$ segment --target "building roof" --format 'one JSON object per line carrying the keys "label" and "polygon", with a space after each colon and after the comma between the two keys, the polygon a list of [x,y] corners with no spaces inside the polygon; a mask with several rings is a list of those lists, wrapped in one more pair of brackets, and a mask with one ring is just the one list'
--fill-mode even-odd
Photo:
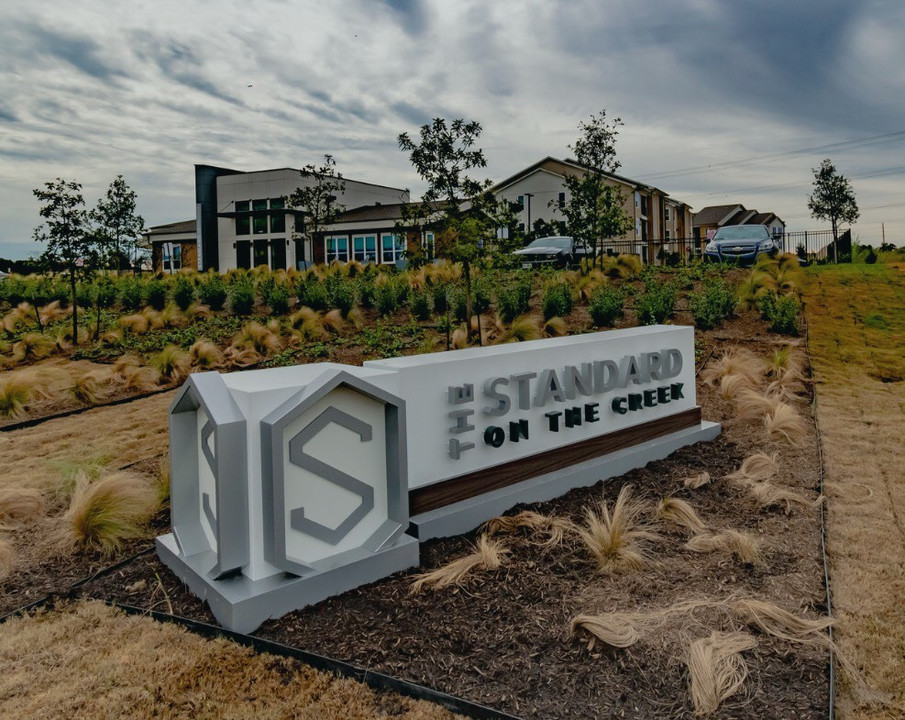
{"label": "building roof", "polygon": [[722,225],[727,218],[745,210],[744,206],[736,203],[732,204],[715,206],[708,206],[703,208],[698,212],[694,214],[693,221],[693,226],[714,225]]}
{"label": "building roof", "polygon": [[[531,174],[537,170],[546,170],[561,175],[583,173],[591,169],[571,159],[563,160],[548,156],[507,178],[494,186],[491,191],[496,193],[524,177]],[[657,190],[667,196],[663,191],[643,183],[612,173],[603,173],[604,176],[633,187],[649,190]]]}
{"label": "building roof", "polygon": [[[381,203],[363,206],[347,210],[340,214],[336,224],[355,222],[369,222],[394,221],[400,219],[402,215],[402,208],[407,205],[412,206],[420,206],[424,203],[391,203],[385,204]],[[431,203],[431,210],[436,211],[441,203]]]}
{"label": "building roof", "polygon": [[774,219],[776,220],[784,225],[784,223],[775,213],[769,212],[764,213],[757,213],[746,221],[747,224],[771,225]]}
{"label": "building roof", "polygon": [[168,234],[173,234],[196,233],[196,219],[181,221],[150,227],[145,235],[149,236]]}

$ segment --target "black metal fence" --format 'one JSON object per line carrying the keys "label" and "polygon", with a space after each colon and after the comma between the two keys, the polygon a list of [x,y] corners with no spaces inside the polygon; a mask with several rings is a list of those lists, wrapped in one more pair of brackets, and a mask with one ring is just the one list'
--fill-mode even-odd
{"label": "black metal fence", "polygon": [[[708,239],[684,237],[682,238],[661,238],[638,240],[606,240],[601,243],[600,252],[607,255],[629,254],[639,256],[644,263],[662,266],[679,266],[702,259]],[[812,231],[788,232],[778,237],[783,252],[797,254],[802,263],[846,261],[851,257],[852,244],[850,230],[840,231],[838,239],[834,247],[832,229]]]}

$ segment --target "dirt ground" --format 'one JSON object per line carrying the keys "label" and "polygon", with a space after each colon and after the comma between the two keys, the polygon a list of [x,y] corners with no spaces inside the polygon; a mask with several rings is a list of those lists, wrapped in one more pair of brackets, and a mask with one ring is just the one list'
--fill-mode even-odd
{"label": "dirt ground", "polygon": [[[577,521],[604,496],[610,503],[627,483],[651,506],[667,495],[688,500],[707,523],[717,529],[731,528],[751,532],[762,544],[762,563],[744,565],[725,553],[695,554],[683,548],[688,533],[666,525],[656,527],[661,538],[650,546],[651,561],[640,571],[607,576],[597,573],[592,561],[575,541],[549,551],[540,548],[524,533],[505,538],[511,554],[499,571],[478,574],[461,587],[411,595],[414,572],[402,573],[263,625],[258,635],[404,678],[527,718],[623,717],[630,718],[684,718],[694,714],[688,695],[685,659],[690,641],[716,630],[740,630],[740,624],[720,610],[704,610],[674,622],[628,650],[594,649],[569,633],[573,615],[617,610],[661,609],[684,599],[724,600],[732,595],[764,599],[811,618],[824,612],[818,509],[797,509],[787,515],[778,508],[760,510],[744,490],[722,479],[754,451],[777,452],[781,471],[777,481],[815,500],[818,475],[816,437],[810,425],[805,445],[798,449],[768,441],[761,421],[735,419],[734,405],[708,386],[698,388],[705,418],[724,421],[724,434],[715,441],[685,449],[606,484],[575,491],[533,509]],[[823,649],[785,643],[758,634],[756,649],[746,654],[751,673],[742,691],[723,705],[716,718],[824,718],[827,704],[827,653]],[[82,588],[83,597],[112,598],[134,605],[159,609],[171,604],[175,613],[211,622],[211,615],[152,554]],[[702,360],[713,348],[748,347],[764,357],[789,340],[766,333],[761,322],[750,316],[714,332],[701,334]],[[476,533],[429,542],[422,549],[422,570],[433,569],[465,553]],[[707,470],[715,481],[696,490],[685,489],[683,478]],[[808,397],[795,401],[798,411],[808,418]]]}
{"label": "dirt ground", "polygon": [[838,701],[840,719],[905,719],[905,490],[903,467],[905,408],[905,275],[900,268],[877,265],[822,268],[815,274],[805,296],[812,356],[817,383],[818,415],[825,460],[828,503],[828,542],[834,611],[839,620],[835,637],[842,651],[860,668],[873,691],[865,692],[843,678]]}

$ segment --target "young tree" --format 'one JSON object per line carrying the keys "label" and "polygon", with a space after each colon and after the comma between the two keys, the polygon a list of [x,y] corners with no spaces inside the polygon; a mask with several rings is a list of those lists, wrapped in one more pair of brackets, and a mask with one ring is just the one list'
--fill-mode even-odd
{"label": "young tree", "polygon": [[579,122],[580,137],[571,148],[575,156],[575,161],[586,168],[586,172],[580,175],[566,175],[564,183],[568,191],[568,199],[563,209],[569,233],[577,240],[582,241],[592,250],[592,258],[596,263],[602,239],[623,235],[631,226],[631,221],[623,210],[624,198],[618,186],[606,183],[605,173],[614,173],[621,165],[616,158],[615,144],[619,126],[623,125],[621,119],[616,118],[611,122],[606,121],[606,110],[601,110],[599,114],[591,116],[589,122]]}
{"label": "young tree", "polygon": [[398,135],[398,144],[401,150],[408,153],[410,161],[418,174],[429,185],[422,197],[423,207],[433,210],[435,216],[432,223],[438,231],[438,241],[447,257],[462,264],[466,298],[467,332],[470,341],[472,309],[471,268],[493,245],[496,235],[495,217],[500,213],[495,198],[489,191],[492,183],[488,180],[479,180],[468,175],[473,169],[486,167],[487,163],[482,150],[475,145],[483,130],[478,122],[456,119],[449,123],[442,117],[420,127],[420,142],[415,142],[406,132]]}
{"label": "young tree", "polygon": [[860,213],[850,181],[838,173],[833,163],[829,158],[823,160],[818,168],[812,169],[814,176],[814,191],[808,200],[808,206],[813,218],[831,221],[833,236],[834,260],[838,261],[836,249],[838,237],[838,228],[840,223],[853,223],[859,218]]}
{"label": "young tree", "polygon": [[336,162],[332,155],[324,154],[324,164],[320,168],[311,163],[300,170],[300,175],[303,180],[312,180],[313,182],[300,185],[288,199],[287,204],[289,208],[300,210],[304,214],[305,233],[313,242],[315,237],[336,221],[346,207],[337,200],[345,191],[345,182],[342,175],[336,169]]}
{"label": "young tree", "polygon": [[76,297],[77,279],[91,273],[96,264],[96,254],[94,237],[90,231],[88,214],[84,207],[81,184],[73,181],[57,180],[45,182],[45,189],[34,189],[33,193],[43,204],[39,212],[45,222],[34,231],[34,240],[47,244],[41,259],[48,264],[62,267],[69,280],[72,311],[72,326],[73,344],[78,344],[78,311]]}
{"label": "young tree", "polygon": [[138,238],[144,230],[144,219],[136,213],[136,194],[125,182],[122,175],[117,175],[108,188],[105,197],[98,200],[97,206],[90,214],[91,219],[97,224],[96,234],[98,243],[102,249],[105,266],[115,266],[118,275],[121,274],[124,255],[131,266],[137,250]]}

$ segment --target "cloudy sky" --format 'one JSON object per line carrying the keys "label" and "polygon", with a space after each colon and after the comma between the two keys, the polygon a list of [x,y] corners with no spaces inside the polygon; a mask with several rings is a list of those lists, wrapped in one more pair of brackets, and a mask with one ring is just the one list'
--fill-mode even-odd
{"label": "cloudy sky", "polygon": [[824,227],[809,217],[806,204],[814,168],[826,156],[852,181],[863,215],[854,229],[863,242],[879,243],[884,221],[887,239],[905,245],[905,2],[895,0],[405,0],[210,0],[4,1],[0,15],[0,257],[24,257],[41,247],[30,238],[40,219],[32,189],[58,176],[79,181],[91,206],[118,173],[138,192],[139,211],[149,226],[194,217],[193,163],[207,163],[248,170],[309,164],[331,152],[346,178],[423,190],[395,139],[435,117],[479,120],[489,177],[498,181],[547,155],[567,157],[579,121],[602,109],[624,121],[617,148],[624,175],[657,186],[696,208],[734,202],[780,215],[792,230]]}

